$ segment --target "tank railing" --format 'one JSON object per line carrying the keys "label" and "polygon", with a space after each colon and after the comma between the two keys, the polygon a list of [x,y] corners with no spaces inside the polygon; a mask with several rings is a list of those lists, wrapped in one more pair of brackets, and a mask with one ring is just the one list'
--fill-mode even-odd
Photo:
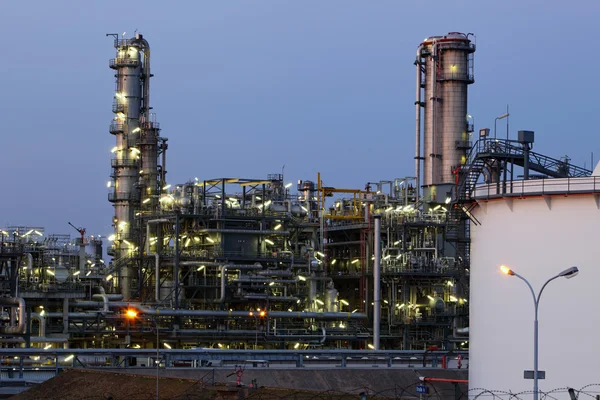
{"label": "tank railing", "polygon": [[118,58],[110,59],[109,62],[109,67],[115,69],[113,68],[124,67],[136,67],[138,66],[140,62],[138,59],[127,57],[116,57]]}
{"label": "tank railing", "polygon": [[111,167],[133,167],[138,165],[140,160],[132,159],[112,158],[111,161]]}
{"label": "tank railing", "polygon": [[482,184],[475,187],[473,193],[473,197],[477,199],[485,199],[501,197],[523,197],[540,195],[573,194],[596,194],[600,193],[600,177],[594,176],[590,177],[553,178],[543,179],[534,179],[515,181],[511,181],[488,184]]}
{"label": "tank railing", "polygon": [[465,71],[466,72],[439,72],[437,76],[437,81],[441,82],[442,81],[461,81],[470,83],[474,82],[474,75],[469,73]]}
{"label": "tank railing", "polygon": [[127,124],[125,123],[118,122],[114,122],[110,124],[109,128],[109,132],[113,134],[126,132],[125,131],[127,130]]}

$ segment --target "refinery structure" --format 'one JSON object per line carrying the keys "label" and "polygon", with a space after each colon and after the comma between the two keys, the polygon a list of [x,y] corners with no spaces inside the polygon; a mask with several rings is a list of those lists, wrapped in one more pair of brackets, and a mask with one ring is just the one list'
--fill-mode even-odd
{"label": "refinery structure", "polygon": [[[109,238],[87,237],[81,227],[75,240],[68,235],[49,235],[40,227],[9,227],[3,229],[0,259],[2,265],[3,345],[48,348],[151,348],[158,347],[178,349],[206,348],[241,349],[318,349],[457,350],[469,348],[471,230],[482,221],[477,215],[476,184],[483,181],[498,194],[510,191],[522,168],[525,179],[586,177],[591,172],[531,151],[534,133],[523,131],[515,141],[490,138],[487,128],[476,133],[468,109],[468,86],[474,82],[474,36],[455,32],[425,39],[418,48],[416,58],[416,128],[415,171],[403,176],[385,176],[354,188],[340,188],[326,176],[307,177],[290,183],[281,173],[257,177],[202,177],[186,182],[170,182],[167,173],[167,142],[151,110],[150,44],[139,34],[132,38],[115,36],[116,57],[108,62],[116,78],[110,133],[114,138],[108,199],[114,206],[113,231]],[[109,256],[103,259],[103,243]]]}

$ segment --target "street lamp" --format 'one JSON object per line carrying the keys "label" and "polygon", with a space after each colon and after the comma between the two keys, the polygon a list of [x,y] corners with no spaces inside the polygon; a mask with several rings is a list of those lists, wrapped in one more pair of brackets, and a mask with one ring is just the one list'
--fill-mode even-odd
{"label": "street lamp", "polygon": [[[156,332],[156,399],[159,400],[159,368],[160,364],[159,353],[159,331],[158,322],[155,318],[154,321]],[[125,314],[128,319],[133,320],[137,318],[138,312],[134,309],[127,309]]]}
{"label": "street lamp", "polygon": [[523,277],[506,266],[503,265],[500,267],[502,272],[510,276],[515,276],[525,282],[529,288],[533,297],[535,313],[534,324],[534,378],[533,399],[538,400],[539,393],[538,388],[538,312],[540,297],[545,287],[552,281],[560,277],[564,277],[568,279],[572,278],[578,274],[579,270],[576,266],[571,267],[548,279],[544,284],[536,297],[535,293],[530,283]]}
{"label": "street lamp", "polygon": [[[508,111],[507,113],[504,114],[495,118],[494,127],[494,139],[496,139],[496,127],[497,121],[508,117],[509,115]],[[508,140],[508,137],[507,138]]]}

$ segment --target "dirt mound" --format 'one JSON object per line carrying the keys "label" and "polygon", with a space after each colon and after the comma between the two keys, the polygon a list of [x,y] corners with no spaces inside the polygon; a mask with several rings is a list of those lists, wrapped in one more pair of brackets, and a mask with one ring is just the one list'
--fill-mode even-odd
{"label": "dirt mound", "polygon": [[[156,378],[145,376],[85,370],[69,370],[57,376],[11,398],[15,400],[120,400],[150,400],[156,398]],[[201,381],[172,378],[159,378],[159,399],[192,399],[197,400],[212,399],[216,397],[217,392],[215,387],[205,388]]]}
{"label": "dirt mound", "polygon": [[[156,399],[156,377],[149,376],[89,370],[73,369],[65,372],[9,399],[14,400],[149,400]],[[246,387],[241,389],[231,385],[206,385],[200,380],[195,380],[176,378],[159,378],[159,399],[164,400],[168,399],[175,400],[302,400],[355,400],[361,397],[355,394],[346,394],[329,391],[325,392],[261,387],[255,390]]]}

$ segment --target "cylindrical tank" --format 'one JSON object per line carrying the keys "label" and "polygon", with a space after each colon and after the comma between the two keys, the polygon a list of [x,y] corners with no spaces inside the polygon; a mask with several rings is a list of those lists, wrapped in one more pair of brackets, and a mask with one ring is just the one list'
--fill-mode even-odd
{"label": "cylindrical tank", "polygon": [[[529,281],[537,295],[546,281],[572,266],[578,266],[581,271],[574,279],[556,278],[545,288],[539,304],[539,370],[546,371],[546,379],[538,381],[542,392],[565,387],[579,388],[597,382],[600,363],[595,345],[589,333],[597,331],[600,326],[600,315],[592,299],[599,279],[597,233],[600,220],[596,188],[599,177],[578,178],[546,180],[544,185],[538,180],[508,182],[509,187],[518,188],[519,198],[487,194],[496,192],[496,184],[478,186],[475,195],[478,206],[469,211],[479,223],[471,225],[471,240],[469,358],[469,387],[519,392],[533,390],[533,380],[523,380],[523,370],[533,370],[534,322],[534,304],[532,294],[526,283],[517,277],[503,274],[499,269],[504,264]],[[569,195],[569,190],[575,190],[577,194]],[[480,392],[471,392],[469,396],[476,396]],[[539,195],[543,187],[544,195]]]}
{"label": "cylindrical tank", "polygon": [[[473,71],[473,55],[475,47],[467,34],[452,32],[444,36],[429,37],[420,45],[416,65],[424,74],[419,73],[417,81],[419,93],[423,89],[425,94],[416,100],[425,108],[423,122],[423,169],[422,174],[424,186],[455,182],[453,171],[459,166],[465,163],[468,146],[467,105],[467,86],[474,82]],[[420,117],[416,122],[420,124]]]}

